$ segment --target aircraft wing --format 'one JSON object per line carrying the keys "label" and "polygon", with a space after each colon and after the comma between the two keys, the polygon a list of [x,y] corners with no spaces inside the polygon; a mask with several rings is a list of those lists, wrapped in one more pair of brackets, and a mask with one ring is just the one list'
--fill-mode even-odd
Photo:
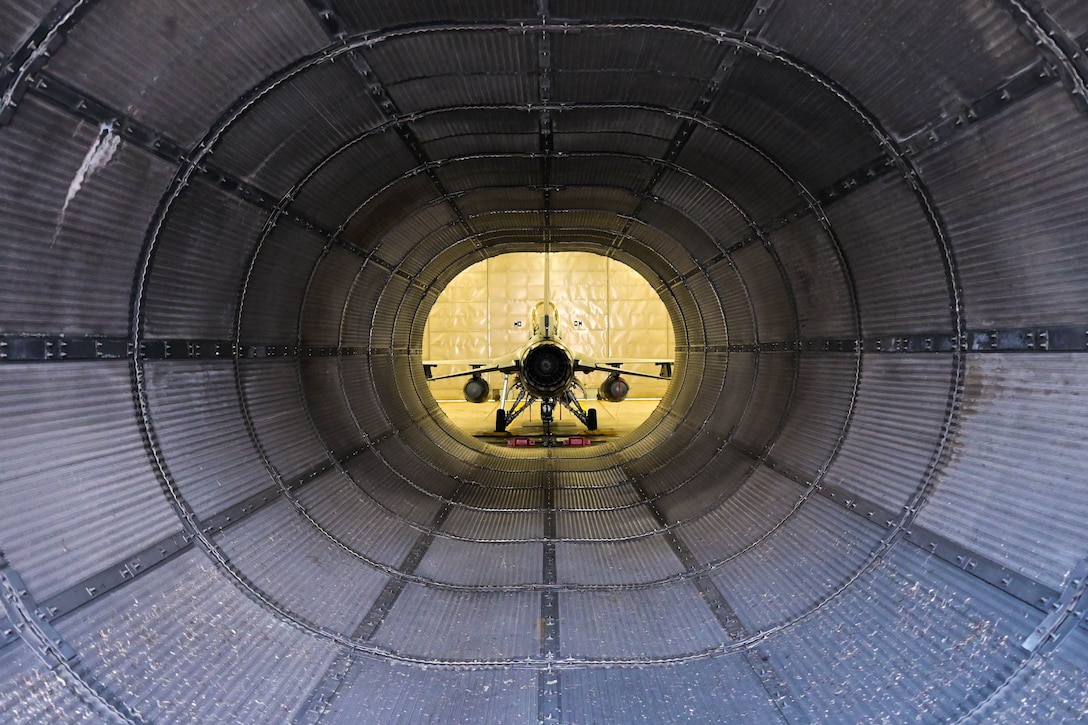
{"label": "aircraft wing", "polygon": [[[584,356],[579,356],[575,361],[575,367],[580,372],[588,372],[599,371],[635,377],[641,377],[653,379],[671,379],[673,361],[656,358],[648,359],[631,359],[600,361]],[[657,375],[638,372],[623,368],[623,364],[639,364],[637,363],[654,364],[660,366],[661,372]]]}
{"label": "aircraft wing", "polygon": [[[507,356],[496,360],[482,361],[460,360],[444,360],[424,361],[423,365],[426,378],[430,381],[434,381],[458,377],[498,372],[509,374],[516,372],[518,367],[516,358]],[[470,366],[470,369],[438,376],[433,375],[433,368],[441,366]]]}

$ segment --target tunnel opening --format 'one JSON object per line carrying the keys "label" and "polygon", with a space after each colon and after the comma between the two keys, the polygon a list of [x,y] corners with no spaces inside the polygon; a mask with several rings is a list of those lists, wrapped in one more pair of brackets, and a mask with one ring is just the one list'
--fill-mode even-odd
{"label": "tunnel opening", "polygon": [[[423,366],[431,366],[431,375],[446,379],[431,380],[429,387],[441,410],[463,431],[502,445],[513,436],[530,437],[534,444],[543,432],[536,404],[515,403],[520,387],[517,369],[509,375],[496,371],[457,377],[444,377],[495,364],[511,364],[534,336],[541,336],[543,299],[550,300],[553,334],[570,358],[605,364],[634,374],[578,370],[571,386],[579,411],[595,410],[592,429],[564,405],[556,405],[556,430],[567,436],[613,436],[629,434],[648,418],[667,391],[675,356],[671,319],[657,291],[631,267],[605,256],[586,252],[549,252],[547,275],[543,253],[515,252],[490,257],[464,270],[443,289],[428,312],[422,343]],[[509,409],[516,414],[512,421],[504,414],[501,426],[496,424],[496,413]],[[632,385],[637,392],[628,399]],[[547,278],[550,290],[543,289]]]}
{"label": "tunnel opening", "polygon": [[[248,5],[65,0],[0,5],[0,397],[13,425],[0,438],[0,716],[14,721],[221,722],[550,722],[1075,721],[1088,713],[1084,452],[1087,136],[1086,12],[1080,2],[838,0],[820,5],[766,1],[613,4],[593,0],[503,1],[451,5],[437,19],[426,2],[256,0]],[[655,291],[673,328],[674,377],[650,415],[621,441],[541,452],[486,446],[449,422],[427,378],[428,314],[462,271],[512,254],[539,252],[542,239],[552,253],[585,253],[628,266]]]}

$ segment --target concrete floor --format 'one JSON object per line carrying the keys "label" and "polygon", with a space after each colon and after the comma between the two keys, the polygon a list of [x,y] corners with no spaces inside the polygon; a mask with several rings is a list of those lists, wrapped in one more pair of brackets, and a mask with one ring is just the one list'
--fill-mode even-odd
{"label": "concrete floor", "polygon": [[[590,432],[567,410],[558,411],[552,426],[553,434],[559,437],[576,436],[588,436],[592,441],[624,435],[630,432],[647,419],[660,402],[658,398],[627,399],[621,403],[609,403],[602,401],[590,401],[582,407],[595,407],[598,412],[598,430]],[[542,435],[543,429],[539,416],[539,406],[535,404],[510,424],[506,434],[494,432],[495,412],[499,406],[497,402],[475,404],[463,401],[439,401],[440,406],[449,418],[464,431],[480,439],[505,446],[508,438],[518,436],[534,437]]]}

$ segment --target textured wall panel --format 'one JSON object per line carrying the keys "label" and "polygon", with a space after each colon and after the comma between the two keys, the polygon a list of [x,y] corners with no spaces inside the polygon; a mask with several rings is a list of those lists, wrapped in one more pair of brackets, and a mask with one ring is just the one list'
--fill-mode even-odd
{"label": "textured wall panel", "polygon": [[149,337],[221,339],[230,339],[234,328],[236,308],[247,265],[259,231],[267,216],[264,211],[198,180],[187,186],[174,203],[159,234],[145,290],[144,329]]}
{"label": "textured wall panel", "polygon": [[618,657],[651,658],[695,652],[713,647],[727,640],[727,636],[707,609],[706,604],[694,586],[687,581],[649,588],[618,592],[589,592],[569,591],[560,593],[560,626],[563,654],[576,657]]}
{"label": "textured wall panel", "polygon": [[69,685],[66,674],[62,676],[57,671],[49,669],[29,648],[19,643],[0,652],[0,713],[6,722],[16,725],[37,725],[41,723],[53,723],[100,722],[106,715],[80,699],[75,689]]}
{"label": "textured wall panel", "polygon": [[308,9],[289,0],[257,0],[247,6],[228,5],[209,0],[182,0],[167,5],[139,6],[117,0],[110,0],[98,6],[75,26],[62,50],[49,64],[49,69],[106,102],[185,143],[194,142],[235,99],[277,69],[327,43],[327,38]]}
{"label": "textured wall panel", "polygon": [[1088,436],[1084,413],[1085,397],[1088,393],[1088,373],[1079,354],[1049,355],[1030,360],[1021,355],[994,354],[969,357],[963,420],[955,438],[952,459],[942,473],[936,490],[921,513],[918,522],[1005,566],[1059,589],[1077,562],[1088,556],[1082,523],[1088,518],[1088,494],[1084,474],[1084,443]]}
{"label": "textured wall panel", "polygon": [[282,722],[312,687],[336,654],[336,647],[289,625],[242,594],[198,550],[192,550],[59,622],[58,629],[80,654],[81,661],[114,696],[118,697],[147,722],[187,721],[204,722]]}
{"label": "textured wall panel", "polygon": [[832,338],[852,338],[858,334],[851,291],[852,279],[848,279],[828,234],[812,216],[806,216],[769,235],[784,267],[797,306],[797,324],[801,338],[825,337]]}
{"label": "textured wall panel", "polygon": [[535,722],[538,694],[538,674],[530,670],[491,669],[487,670],[422,668],[394,664],[367,657],[363,662],[355,679],[342,687],[323,722],[350,724],[366,722],[396,722],[411,713],[415,722],[456,725],[478,725],[482,723],[515,722]]}
{"label": "textured wall panel", "polygon": [[310,425],[299,388],[297,361],[286,359],[272,360],[239,360],[240,377],[246,404],[258,439],[272,465],[286,478],[308,473],[328,460],[325,451]]}
{"label": "textured wall panel", "polygon": [[732,255],[732,259],[747,289],[753,304],[755,322],[760,342],[781,342],[795,339],[797,335],[797,314],[788,281],[769,250],[760,244],[750,244]]}
{"label": "textured wall panel", "polygon": [[556,544],[557,578],[561,584],[628,584],[657,580],[681,574],[685,569],[666,540],[660,536],[624,542],[587,544],[583,543],[563,542]]}
{"label": "textured wall panel", "polygon": [[[862,325],[864,334],[899,334],[913,332],[946,332],[952,329],[951,303],[947,277],[943,269],[938,244],[916,198],[899,179],[892,175],[878,180],[838,202],[826,207],[826,212],[844,249],[844,255],[854,276]],[[880,209],[880,215],[873,215],[873,209]]]}
{"label": "textured wall panel", "polygon": [[325,240],[292,224],[279,224],[264,242],[252,266],[243,301],[239,337],[243,343],[294,345],[299,335],[298,327],[305,285],[324,247]]}
{"label": "textured wall panel", "polygon": [[308,409],[312,416],[314,425],[325,447],[337,458],[341,458],[362,447],[366,442],[355,420],[345,398],[339,373],[338,359],[334,357],[300,358],[300,375]]}
{"label": "textured wall panel", "polygon": [[331,470],[297,492],[297,500],[314,523],[337,538],[343,544],[363,556],[385,565],[399,567],[421,532],[384,508],[344,474]]}
{"label": "textured wall panel", "polygon": [[70,363],[60,367],[42,365],[8,366],[0,377],[0,402],[8,425],[0,439],[0,460],[4,461],[0,485],[0,545],[14,568],[22,575],[35,598],[43,599],[171,534],[180,527],[149,464],[144,441],[137,426],[128,367],[123,364]]}
{"label": "textured wall panel", "polygon": [[305,295],[302,312],[300,336],[303,344],[314,346],[336,346],[340,340],[344,309],[354,281],[363,263],[361,258],[335,245],[320,260]]}
{"label": "textured wall panel", "polygon": [[872,524],[859,526],[855,515],[819,496],[813,496],[784,525],[755,547],[737,557],[715,571],[711,577],[748,631],[761,631],[794,618],[811,609],[855,573],[884,532],[883,528]]}
{"label": "textured wall panel", "polygon": [[878,720],[945,722],[960,718],[1004,681],[1025,654],[1017,646],[1043,615],[980,580],[962,576],[962,571],[913,547],[897,547],[882,563],[817,613],[791,627],[786,636],[776,637],[764,644],[772,665],[786,682],[803,709],[819,719],[858,722]]}
{"label": "textured wall panel", "polygon": [[752,394],[754,404],[748,407],[734,437],[735,444],[758,454],[771,444],[778,429],[787,414],[794,395],[793,379],[799,360],[799,355],[788,353],[763,353],[759,357],[756,381]]}
{"label": "textured wall panel", "polygon": [[1010,725],[1018,725],[1025,722],[1066,723],[1082,722],[1088,714],[1088,669],[1085,664],[1088,660],[1088,633],[1082,628],[1072,632],[1062,645],[1049,656],[1033,663],[1027,670],[1027,676],[1002,693],[996,705],[983,712],[995,722]]}
{"label": "textured wall panel", "polygon": [[[941,0],[887,0],[878,4],[860,0],[851,0],[826,8],[820,17],[820,24],[827,32],[813,32],[811,6],[796,4],[780,7],[764,38],[834,78],[897,133],[904,136],[940,115],[943,108],[976,98],[1037,59],[1032,48],[1000,6],[988,0],[968,0],[951,7]],[[872,62],[858,63],[857,58],[867,58]]]}
{"label": "textured wall panel", "polygon": [[1088,265],[1084,199],[1088,192],[1088,149],[1083,142],[1085,116],[1074,107],[1066,90],[1059,83],[1000,117],[974,128],[963,140],[931,153],[921,166],[950,231],[962,275],[967,318],[970,328],[1079,323],[1088,317],[1088,292],[1083,282],[1083,271]]}
{"label": "textured wall panel", "polygon": [[947,357],[876,355],[865,355],[858,402],[851,428],[840,454],[822,481],[856,493],[893,511],[898,511],[920,487],[936,451],[946,419],[952,380],[953,361]]}
{"label": "textured wall panel", "polygon": [[408,584],[375,635],[374,641],[404,654],[445,659],[468,660],[535,657],[539,650],[539,632],[540,596],[534,592],[513,592],[491,593],[430,589],[414,584]]}
{"label": "textured wall panel", "polygon": [[786,722],[764,692],[751,668],[740,654],[692,661],[681,664],[643,668],[589,668],[564,671],[561,676],[564,715],[573,723],[626,722],[683,722],[724,725],[741,722],[768,723]]}
{"label": "textured wall panel", "polygon": [[183,498],[199,517],[206,518],[274,484],[246,430],[239,402],[233,367],[222,362],[182,361],[147,362],[145,369],[151,420],[166,465]]}
{"label": "textured wall panel", "polygon": [[858,363],[856,356],[840,355],[799,355],[797,387],[781,433],[770,452],[770,457],[790,473],[799,475],[809,481],[828,464],[840,437],[844,436],[854,388]]}
{"label": "textured wall panel", "polygon": [[0,8],[0,53],[5,54],[10,51],[14,51],[30,34],[38,25],[46,11],[52,6],[51,0],[29,0],[16,4],[6,5]]}
{"label": "textured wall panel", "polygon": [[757,224],[768,225],[802,201],[790,181],[779,172],[765,159],[749,148],[737,141],[702,127],[697,127],[677,160],[679,164],[712,186],[726,191],[728,197]]}
{"label": "textured wall panel", "polygon": [[444,582],[466,585],[487,586],[529,584],[541,582],[542,577],[543,545],[539,543],[499,544],[468,542],[445,538],[437,538],[430,547],[414,574]]}
{"label": "textured wall panel", "polygon": [[146,227],[171,175],[165,164],[121,142],[118,134],[76,121],[59,110],[28,98],[0,137],[0,265],[5,271],[4,285],[0,286],[0,330],[9,333],[128,334],[133,271],[142,246]]}
{"label": "textured wall panel", "polygon": [[265,594],[289,611],[305,620],[348,636],[354,630],[388,581],[387,575],[348,553],[331,541],[295,512],[292,503],[281,499],[253,514],[216,537],[216,541],[239,571]]}
{"label": "textured wall panel", "polygon": [[324,158],[330,149],[352,140],[378,126],[383,119],[380,110],[369,96],[363,79],[350,63],[332,62],[312,67],[294,76],[268,93],[235,122],[217,143],[213,158],[216,164],[255,185],[278,196],[284,193]]}

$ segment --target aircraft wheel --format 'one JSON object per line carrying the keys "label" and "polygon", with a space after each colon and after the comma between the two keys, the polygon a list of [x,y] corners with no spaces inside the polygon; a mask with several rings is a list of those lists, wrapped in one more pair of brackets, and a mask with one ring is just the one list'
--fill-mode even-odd
{"label": "aircraft wheel", "polygon": [[495,432],[505,432],[507,423],[505,412],[502,408],[496,410],[495,423]]}
{"label": "aircraft wheel", "polygon": [[588,430],[596,430],[598,426],[597,417],[597,410],[594,408],[589,408],[587,411],[587,421],[586,425]]}

